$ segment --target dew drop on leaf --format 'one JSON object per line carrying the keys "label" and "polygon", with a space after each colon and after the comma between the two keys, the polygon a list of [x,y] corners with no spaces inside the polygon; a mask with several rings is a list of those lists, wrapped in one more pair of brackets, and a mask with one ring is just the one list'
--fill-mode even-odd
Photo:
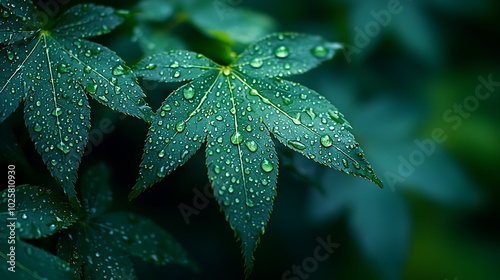
{"label": "dew drop on leaf", "polygon": [[284,105],[289,105],[293,103],[293,100],[287,97],[283,96],[282,99]]}
{"label": "dew drop on leaf", "polygon": [[59,64],[57,68],[57,70],[58,72],[63,74],[65,73],[69,73],[71,71],[69,65],[65,64]]}
{"label": "dew drop on leaf", "polygon": [[342,159],[342,163],[345,168],[348,168],[348,161],[346,159]]}
{"label": "dew drop on leaf", "polygon": [[91,73],[92,68],[90,66],[86,65],[83,70],[84,70],[84,72],[88,74]]}
{"label": "dew drop on leaf", "polygon": [[255,96],[259,95],[259,92],[255,89],[251,89],[249,93],[250,95]]}
{"label": "dew drop on leaf", "polygon": [[148,70],[152,70],[156,68],[158,66],[155,64],[150,63],[148,64],[145,66],[144,65],[144,69]]}
{"label": "dew drop on leaf", "polygon": [[214,171],[216,174],[220,174],[221,170],[220,166],[216,165],[214,167]]}
{"label": "dew drop on leaf", "polygon": [[262,67],[263,63],[263,60],[259,58],[254,58],[250,63],[251,66],[255,68],[259,68]]}
{"label": "dew drop on leaf", "polygon": [[158,157],[161,158],[163,158],[165,155],[165,150],[163,149],[158,153]]}
{"label": "dew drop on leaf", "polygon": [[161,166],[159,170],[157,171],[156,175],[160,178],[162,178],[166,176],[166,170],[165,166]]}
{"label": "dew drop on leaf", "polygon": [[332,120],[334,120],[336,122],[341,124],[345,122],[344,121],[341,117],[339,112],[335,110],[330,110],[332,109],[328,110],[328,114]]}
{"label": "dew drop on leaf", "polygon": [[328,148],[329,147],[331,147],[333,145],[333,141],[331,137],[330,136],[325,134],[326,135],[321,136],[320,141],[321,145]]}
{"label": "dew drop on leaf", "polygon": [[184,121],[180,121],[176,123],[175,127],[176,131],[180,133],[184,131],[186,127],[186,123]]}
{"label": "dew drop on leaf", "polygon": [[285,58],[289,55],[289,51],[287,47],[285,46],[280,46],[275,49],[275,53],[276,57],[281,58]]}
{"label": "dew drop on leaf", "polygon": [[35,123],[34,127],[33,128],[35,132],[39,132],[42,130],[42,126],[38,123]]}
{"label": "dew drop on leaf", "polygon": [[96,93],[97,92],[97,88],[98,88],[96,84],[92,83],[91,83],[87,85],[85,89],[86,92],[92,95]]}
{"label": "dew drop on leaf", "polygon": [[98,95],[98,99],[99,99],[104,102],[108,102],[109,101],[107,97],[105,96],[101,96],[103,95],[99,96]]}
{"label": "dew drop on leaf", "polygon": [[55,146],[60,150],[65,154],[68,154],[70,151],[69,147],[63,142],[60,142]]}
{"label": "dew drop on leaf", "polygon": [[122,65],[119,65],[115,66],[112,70],[112,74],[116,76],[118,76],[126,74],[129,71]]}
{"label": "dew drop on leaf", "polygon": [[173,75],[173,78],[179,78],[181,74],[180,71],[175,71]]}
{"label": "dew drop on leaf", "polygon": [[307,147],[304,144],[299,141],[294,140],[290,140],[289,139],[288,144],[299,150],[303,150]]}
{"label": "dew drop on leaf", "polygon": [[62,115],[62,109],[59,107],[57,107],[53,109],[51,113],[52,115],[57,117],[61,115]]}
{"label": "dew drop on leaf", "polygon": [[14,59],[14,54],[11,50],[7,50],[7,59],[11,61]]}
{"label": "dew drop on leaf", "polygon": [[170,68],[174,68],[174,69],[179,67],[180,66],[178,62],[176,61],[172,62],[169,66]]}
{"label": "dew drop on leaf", "polygon": [[165,111],[170,111],[172,109],[170,105],[168,104],[166,104],[162,106],[161,109]]}
{"label": "dew drop on leaf", "polygon": [[184,87],[183,94],[184,98],[188,100],[193,98],[195,94],[195,91],[193,87],[186,87],[185,89]]}
{"label": "dew drop on leaf", "polygon": [[273,164],[272,163],[272,162],[267,159],[264,159],[261,163],[261,167],[263,171],[267,173],[271,172],[274,168]]}
{"label": "dew drop on leaf", "polygon": [[252,152],[255,152],[256,151],[258,147],[256,142],[253,140],[249,141],[248,140],[245,144],[248,149]]}
{"label": "dew drop on leaf", "polygon": [[315,46],[311,51],[311,52],[315,57],[319,58],[323,58],[327,56],[328,54],[328,49],[322,46]]}
{"label": "dew drop on leaf", "polygon": [[243,135],[238,131],[236,131],[231,135],[230,140],[232,144],[236,145],[240,144],[243,140]]}

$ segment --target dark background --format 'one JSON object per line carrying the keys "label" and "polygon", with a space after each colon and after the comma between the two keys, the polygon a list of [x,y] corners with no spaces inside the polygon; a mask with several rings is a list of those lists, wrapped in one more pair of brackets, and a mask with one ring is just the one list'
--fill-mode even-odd
{"label": "dark background", "polygon": [[[248,42],[235,42],[213,34],[224,34],[229,26],[253,27],[257,30],[255,37],[275,31],[291,31],[318,34],[331,41],[347,43],[346,51],[359,47],[352,55],[340,52],[334,59],[303,75],[291,78],[321,93],[342,111],[354,128],[353,132],[385,186],[382,190],[370,182],[325,168],[287,150],[277,143],[280,159],[278,194],[267,229],[255,253],[255,267],[250,279],[281,279],[283,273],[312,256],[320,238],[328,238],[341,245],[307,277],[314,279],[498,279],[500,254],[500,196],[498,175],[500,171],[500,86],[465,117],[453,112],[454,122],[442,115],[475,95],[479,75],[500,82],[499,59],[500,3],[493,0],[463,1],[389,1],[385,0],[277,1],[188,1],[195,7],[203,2],[206,8],[200,16],[214,19],[211,26],[197,26],[192,11],[169,1],[102,1],[93,2],[133,11],[130,18],[110,34],[94,39],[115,51],[132,66],[146,54],[177,47],[202,53],[221,63],[230,62],[233,49],[238,54]],[[214,199],[208,199],[208,205],[186,223],[179,209],[180,203],[193,207],[194,190],[208,190],[203,148],[190,161],[132,202],[126,198],[136,179],[148,126],[144,121],[122,116],[92,100],[91,152],[83,157],[80,173],[99,161],[110,165],[116,200],[115,209],[133,210],[151,218],[175,236],[197,262],[201,270],[198,274],[179,266],[158,267],[136,260],[135,266],[139,279],[243,279],[244,267],[238,243]],[[19,108],[2,126],[11,127],[19,146],[19,158],[2,156],[2,163],[18,162],[18,184],[47,185],[53,183],[46,168],[35,151],[23,123],[22,113]],[[411,176],[402,176],[397,172],[401,162],[420,150],[415,142],[429,140],[437,127],[444,131],[447,139],[415,165]],[[374,21],[373,12],[387,11],[390,3],[399,3],[400,10],[361,47],[356,28],[363,30]],[[179,84],[147,85],[143,83],[148,101],[155,110],[166,96]],[[109,134],[98,130],[99,124],[110,119],[112,130]],[[145,6],[160,18],[137,15]],[[399,182],[391,184],[388,174],[401,176]],[[147,28],[152,32],[141,36],[135,28]],[[249,18],[237,18],[243,11],[249,11]]]}

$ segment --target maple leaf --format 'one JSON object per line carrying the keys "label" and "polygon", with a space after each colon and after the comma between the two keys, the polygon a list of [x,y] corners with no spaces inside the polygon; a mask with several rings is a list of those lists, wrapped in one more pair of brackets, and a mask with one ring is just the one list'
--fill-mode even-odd
{"label": "maple leaf", "polygon": [[0,122],[4,121],[24,100],[24,114],[26,126],[38,152],[47,166],[52,176],[63,186],[73,205],[78,205],[74,185],[79,164],[87,141],[90,124],[90,109],[86,93],[102,104],[120,112],[148,120],[152,118],[153,113],[143,99],[144,93],[137,83],[135,76],[125,64],[114,52],[99,44],[82,39],[105,34],[123,22],[122,12],[108,7],[85,4],[72,7],[52,23],[47,22],[44,17],[40,16],[34,4],[27,0],[16,1],[2,1],[0,8],[0,63],[2,67],[0,73]]}
{"label": "maple leaf", "polygon": [[158,110],[149,130],[138,179],[129,196],[133,198],[183,164],[206,142],[206,164],[215,197],[237,237],[241,240],[247,275],[253,267],[253,253],[267,225],[276,195],[276,186],[278,171],[278,160],[271,134],[284,145],[314,161],[343,172],[366,178],[381,186],[381,182],[375,175],[350,131],[351,127],[335,106],[318,93],[297,83],[283,80],[282,77],[303,73],[332,57],[342,45],[328,42],[317,36],[291,33],[282,33],[269,36],[251,45],[229,66],[219,65],[202,55],[187,51],[173,51],[148,57],[137,65],[136,73],[145,79],[166,82],[192,81],[180,87],[169,95]]}

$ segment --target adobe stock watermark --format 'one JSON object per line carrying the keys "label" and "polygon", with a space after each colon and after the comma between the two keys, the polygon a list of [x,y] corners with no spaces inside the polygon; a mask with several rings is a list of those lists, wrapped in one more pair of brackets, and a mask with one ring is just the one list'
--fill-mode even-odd
{"label": "adobe stock watermark", "polygon": [[366,48],[370,43],[373,38],[378,36],[382,30],[382,28],[386,28],[391,22],[394,16],[400,14],[404,9],[403,5],[401,4],[399,0],[388,0],[386,8],[378,11],[372,10],[370,12],[372,19],[365,24],[363,28],[357,26],[353,28],[355,33],[353,40],[353,45],[345,44],[343,49],[344,55],[349,64],[352,60],[352,55],[361,53],[362,49]]}
{"label": "adobe stock watermark", "polygon": [[[398,183],[403,183],[408,177],[412,175],[417,167],[422,165],[426,160],[426,158],[432,156],[436,149],[437,144],[444,143],[448,138],[446,131],[441,127],[437,127],[432,130],[430,137],[423,139],[418,139],[414,140],[415,148],[405,156],[401,154],[397,157],[399,164],[395,172],[387,171],[383,174],[392,191],[395,191],[395,185]],[[460,128],[464,120],[470,117],[472,113],[479,109],[480,103],[488,99],[496,90],[500,85],[500,79],[498,82],[493,80],[493,75],[489,74],[486,78],[482,76],[478,76],[478,82],[474,94],[469,95],[463,99],[461,103],[454,103],[451,108],[444,111],[442,115],[444,123],[450,125],[452,130],[456,130]]]}
{"label": "adobe stock watermark", "polygon": [[234,12],[234,9],[240,5],[244,1],[242,0],[213,0],[212,4],[220,20],[223,21],[228,13],[230,13]]}
{"label": "adobe stock watermark", "polygon": [[318,269],[319,263],[325,261],[334,253],[334,249],[338,248],[342,244],[336,243],[331,242],[331,235],[328,235],[326,239],[319,237],[315,240],[319,243],[318,244],[313,251],[312,256],[307,257],[303,259],[300,265],[292,265],[291,269],[284,272],[281,279],[284,280],[301,280],[308,279],[312,273],[313,273]]}
{"label": "adobe stock watermark", "polygon": [[189,225],[190,223],[190,217],[193,215],[197,216],[204,209],[209,205],[214,196],[211,190],[211,183],[206,183],[203,188],[203,192],[194,187],[192,190],[194,194],[191,205],[188,205],[184,203],[179,203],[178,208],[186,224]]}

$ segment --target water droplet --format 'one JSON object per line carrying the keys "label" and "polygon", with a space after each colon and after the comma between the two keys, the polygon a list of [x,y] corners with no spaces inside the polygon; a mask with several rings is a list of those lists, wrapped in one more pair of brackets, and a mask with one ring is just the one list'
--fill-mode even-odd
{"label": "water droplet", "polygon": [[65,154],[68,154],[70,151],[69,147],[64,142],[60,142],[55,146],[60,150]]}
{"label": "water droplet", "polygon": [[91,73],[92,68],[90,66],[86,65],[83,70],[84,70],[84,72],[88,74]]}
{"label": "water droplet", "polygon": [[355,168],[355,169],[359,170],[361,167],[359,163],[355,161],[354,160],[353,165]]}
{"label": "water droplet", "polygon": [[307,95],[304,93],[302,93],[299,95],[300,99],[305,100],[307,99]]}
{"label": "water droplet", "polygon": [[115,94],[119,95],[122,94],[123,91],[122,91],[121,87],[117,86],[114,86]]}
{"label": "water droplet", "polygon": [[92,83],[91,83],[87,85],[85,89],[86,92],[92,95],[96,93],[97,92],[97,88],[98,88],[96,84]]}
{"label": "water droplet", "polygon": [[283,46],[280,46],[275,49],[275,53],[276,57],[281,58],[285,58],[289,55],[289,51],[287,47]]}
{"label": "water droplet", "polygon": [[261,163],[261,167],[263,171],[268,173],[272,171],[274,168],[273,164],[272,163],[272,162],[267,159],[264,159]]}
{"label": "water droplet", "polygon": [[230,138],[231,144],[232,142],[235,146],[236,145],[240,144],[243,140],[243,136],[239,131],[235,131],[231,136]]}
{"label": "water droplet", "polygon": [[161,158],[163,158],[165,155],[166,154],[164,149],[163,149],[158,153],[158,157]]}
{"label": "water droplet", "polygon": [[186,123],[184,121],[180,121],[176,123],[175,127],[176,131],[180,133],[184,131],[186,127]]}
{"label": "water droplet", "polygon": [[169,67],[171,68],[175,68],[174,69],[179,67],[180,66],[178,62],[176,61],[175,61],[171,63]]}
{"label": "water droplet", "polygon": [[256,151],[258,147],[257,143],[253,140],[249,141],[248,140],[245,144],[248,149],[252,152],[255,152]]}
{"label": "water droplet", "polygon": [[249,92],[250,95],[254,96],[258,96],[259,94],[259,92],[255,89],[251,89]]}
{"label": "water droplet", "polygon": [[35,132],[40,132],[42,130],[42,126],[40,124],[36,123],[35,124],[33,128]]}
{"label": "water droplet", "polygon": [[157,174],[156,172],[157,177],[162,178],[166,176],[166,170],[165,166],[162,166],[157,172]]}
{"label": "water droplet", "polygon": [[214,167],[214,171],[216,174],[220,174],[221,171],[220,166],[216,165]]}
{"label": "water droplet", "polygon": [[7,56],[8,60],[12,60],[11,61],[14,59],[14,54],[11,50],[7,50]]}
{"label": "water droplet", "polygon": [[179,78],[181,74],[180,71],[175,71],[173,74],[173,78]]}
{"label": "water droplet", "polygon": [[248,212],[246,212],[245,215],[246,220],[251,220],[251,214]]}
{"label": "water droplet", "polygon": [[50,162],[52,166],[56,166],[57,165],[57,161],[54,159],[53,158]]}
{"label": "water droplet", "polygon": [[100,257],[100,253],[96,252],[95,255],[96,257]]}
{"label": "water droplet", "polygon": [[51,113],[52,115],[57,117],[61,115],[62,115],[63,112],[61,108],[59,107],[57,107],[53,109]]}
{"label": "water droplet", "polygon": [[342,163],[345,168],[348,168],[348,161],[346,159],[342,159]]}
{"label": "water droplet", "polygon": [[246,205],[249,207],[254,207],[255,206],[253,202],[249,199],[246,200]]}
{"label": "water droplet", "polygon": [[299,150],[303,150],[307,147],[304,144],[298,141],[294,140],[290,140],[289,139],[288,144]]}
{"label": "water droplet", "polygon": [[150,63],[148,64],[143,68],[147,70],[152,70],[156,68],[158,66],[155,64]]}
{"label": "water droplet", "polygon": [[166,104],[162,106],[161,109],[165,111],[170,111],[172,109],[170,105],[168,104]]}
{"label": "water droplet", "polygon": [[97,99],[101,99],[100,100],[107,103],[109,101],[107,97],[102,95],[97,97],[99,98]]}
{"label": "water droplet", "polygon": [[284,105],[289,105],[293,103],[293,100],[287,97],[283,96],[282,99]]}
{"label": "water droplet", "polygon": [[115,66],[112,70],[112,74],[116,76],[124,75],[125,74],[129,72],[129,70],[125,67],[122,65],[119,65]]}
{"label": "water droplet", "polygon": [[323,135],[322,137],[321,135],[320,141],[321,145],[322,145],[327,148],[332,146],[333,145],[333,141],[331,137],[328,135]]}
{"label": "water droplet", "polygon": [[330,118],[336,122],[341,124],[344,123],[344,120],[343,120],[340,112],[336,110],[329,109],[328,112],[328,116],[329,114]]}
{"label": "water droplet", "polygon": [[193,98],[195,94],[195,91],[193,87],[186,87],[185,89],[184,87],[183,94],[184,98],[188,100]]}
{"label": "water droplet", "polygon": [[21,218],[25,220],[29,218],[28,217],[24,212],[21,217]]}
{"label": "water droplet", "polygon": [[328,49],[322,46],[317,46],[312,49],[311,48],[311,52],[315,57],[319,58],[323,58],[327,56],[328,54]]}
{"label": "water droplet", "polygon": [[69,65],[65,64],[60,64],[57,67],[57,71],[60,73],[64,73],[62,74],[69,73],[71,71]]}
{"label": "water droplet", "polygon": [[263,60],[259,58],[254,58],[250,63],[251,66],[255,68],[260,68],[263,64]]}

